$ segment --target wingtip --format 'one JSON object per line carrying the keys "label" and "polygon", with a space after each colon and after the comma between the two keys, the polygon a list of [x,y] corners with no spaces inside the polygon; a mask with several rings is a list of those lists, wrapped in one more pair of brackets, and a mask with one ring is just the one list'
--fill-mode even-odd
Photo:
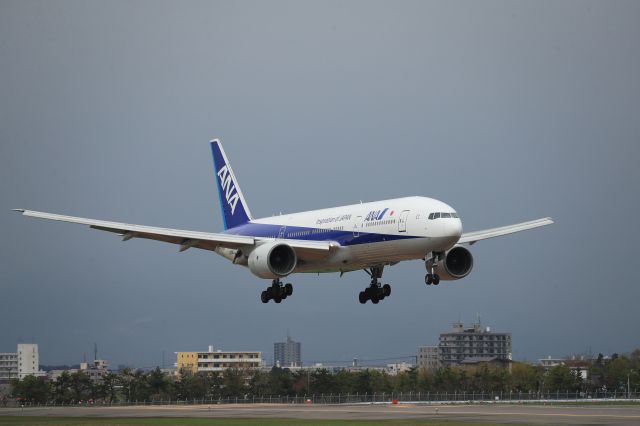
{"label": "wingtip", "polygon": [[25,209],[13,209],[11,210],[17,212],[21,213],[24,213],[25,211]]}

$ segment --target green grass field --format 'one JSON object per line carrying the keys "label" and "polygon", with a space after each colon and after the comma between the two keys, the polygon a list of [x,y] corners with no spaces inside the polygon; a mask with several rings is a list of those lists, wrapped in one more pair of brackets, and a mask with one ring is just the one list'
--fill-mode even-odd
{"label": "green grass field", "polygon": [[[194,418],[98,418],[76,417],[59,418],[53,417],[38,417],[24,416],[6,417],[0,416],[0,425],[28,425],[65,426],[72,425],[107,426],[145,425],[154,426],[227,426],[267,426],[274,425],[329,426],[411,426],[415,425],[436,426],[490,426],[499,425],[495,423],[477,423],[424,420],[380,420],[376,421],[358,420],[312,420],[290,419],[228,419],[218,418],[214,419]],[[500,423],[501,426],[505,426],[508,424]]]}

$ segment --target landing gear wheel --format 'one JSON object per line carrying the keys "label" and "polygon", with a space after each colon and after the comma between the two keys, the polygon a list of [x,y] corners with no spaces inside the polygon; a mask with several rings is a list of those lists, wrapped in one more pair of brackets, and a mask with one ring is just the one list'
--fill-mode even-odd
{"label": "landing gear wheel", "polygon": [[434,285],[438,285],[440,281],[440,279],[439,275],[435,274],[433,276],[433,283]]}
{"label": "landing gear wheel", "polygon": [[380,299],[379,299],[377,295],[375,295],[371,298],[371,302],[374,304],[378,304]]}
{"label": "landing gear wheel", "polygon": [[425,284],[427,285],[431,285],[433,281],[432,281],[433,279],[431,274],[426,274],[425,277]]}
{"label": "landing gear wheel", "polygon": [[365,291],[361,291],[359,294],[359,301],[361,304],[365,304],[369,298],[368,297],[367,293]]}
{"label": "landing gear wheel", "polygon": [[390,296],[391,292],[391,287],[389,284],[385,284],[382,288],[384,297],[386,297]]}
{"label": "landing gear wheel", "polygon": [[282,297],[281,295],[277,295],[277,296],[273,298],[274,302],[277,303],[281,303],[282,301]]}
{"label": "landing gear wheel", "polygon": [[286,296],[291,296],[293,292],[293,287],[291,283],[286,283],[288,284],[285,284],[284,288]]}
{"label": "landing gear wheel", "polygon": [[269,297],[266,290],[261,292],[261,299],[262,303],[268,303],[269,299]]}

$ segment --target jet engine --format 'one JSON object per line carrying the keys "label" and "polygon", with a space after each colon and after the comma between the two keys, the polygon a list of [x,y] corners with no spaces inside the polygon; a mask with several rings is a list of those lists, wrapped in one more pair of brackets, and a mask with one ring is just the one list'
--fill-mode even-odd
{"label": "jet engine", "polygon": [[265,243],[255,248],[248,256],[248,267],[253,274],[261,278],[270,279],[277,279],[288,275],[293,272],[297,264],[297,257],[295,251],[288,244],[277,242]]}
{"label": "jet engine", "polygon": [[[436,262],[436,268],[435,273],[437,273],[441,280],[456,280],[466,277],[471,271],[473,267],[473,258],[469,250],[461,246],[456,246],[442,255],[439,256]],[[431,262],[427,261],[427,268],[431,267]]]}

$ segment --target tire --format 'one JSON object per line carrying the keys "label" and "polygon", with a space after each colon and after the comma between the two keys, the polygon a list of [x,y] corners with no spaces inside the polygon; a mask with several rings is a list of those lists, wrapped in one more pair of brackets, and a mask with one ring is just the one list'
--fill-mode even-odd
{"label": "tire", "polygon": [[269,299],[268,295],[266,290],[261,292],[261,299],[262,303],[268,303]]}
{"label": "tire", "polygon": [[280,303],[282,302],[282,297],[279,295],[273,298],[274,302],[279,304]]}
{"label": "tire", "polygon": [[440,281],[440,280],[439,276],[436,274],[434,274],[433,280],[433,284],[436,285],[438,285]]}
{"label": "tire", "polygon": [[376,294],[376,296],[371,298],[372,303],[374,304],[378,304],[379,302],[379,298],[377,296]]}
{"label": "tire", "polygon": [[431,285],[432,283],[432,278],[431,274],[426,274],[425,277],[425,284],[427,285]]}
{"label": "tire", "polygon": [[369,298],[365,291],[361,291],[359,294],[359,301],[361,304],[365,304]]}
{"label": "tire", "polygon": [[284,287],[286,296],[291,296],[293,292],[293,287],[291,283],[287,283]]}
{"label": "tire", "polygon": [[383,292],[383,295],[386,297],[390,296],[391,292],[391,287],[389,284],[385,284],[382,288]]}
{"label": "tire", "polygon": [[268,299],[273,299],[275,295],[273,289],[273,287],[269,287],[265,290],[267,298]]}

